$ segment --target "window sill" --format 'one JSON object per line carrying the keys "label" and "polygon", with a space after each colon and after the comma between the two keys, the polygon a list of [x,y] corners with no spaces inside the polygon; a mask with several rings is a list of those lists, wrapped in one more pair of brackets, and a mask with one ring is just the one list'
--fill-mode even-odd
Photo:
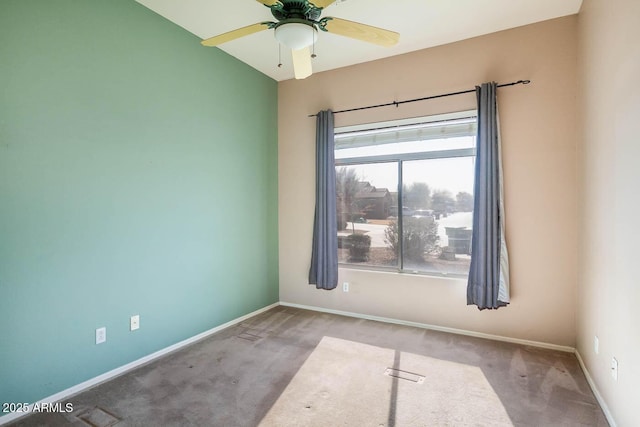
{"label": "window sill", "polygon": [[338,265],[339,269],[351,270],[374,273],[384,273],[399,276],[412,276],[428,278],[444,279],[457,280],[455,281],[465,280],[468,278],[468,274],[445,273],[427,272],[404,270],[400,270],[396,268],[391,268],[371,266],[372,265],[361,266],[356,264],[344,263],[339,263]]}

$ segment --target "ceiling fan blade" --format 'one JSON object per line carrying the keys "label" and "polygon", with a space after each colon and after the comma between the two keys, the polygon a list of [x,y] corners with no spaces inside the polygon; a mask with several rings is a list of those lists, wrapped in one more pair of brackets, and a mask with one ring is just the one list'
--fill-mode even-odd
{"label": "ceiling fan blade", "polygon": [[398,43],[400,35],[395,32],[367,25],[338,18],[324,18],[326,21],[326,30],[332,33],[387,47],[393,46]]}
{"label": "ceiling fan blade", "polygon": [[319,8],[325,8],[335,2],[337,0],[310,0],[310,3]]}
{"label": "ceiling fan blade", "polygon": [[292,50],[292,54],[294,73],[296,79],[303,79],[310,76],[312,73],[312,66],[309,46],[301,49],[297,50]]}
{"label": "ceiling fan blade", "polygon": [[264,30],[268,29],[268,23],[259,23],[244,27],[221,34],[204,40],[200,43],[204,46],[216,46],[223,43],[245,36]]}

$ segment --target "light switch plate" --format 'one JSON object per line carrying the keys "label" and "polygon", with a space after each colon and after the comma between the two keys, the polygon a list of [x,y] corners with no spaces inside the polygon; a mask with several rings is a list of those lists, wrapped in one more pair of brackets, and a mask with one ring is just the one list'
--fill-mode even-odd
{"label": "light switch plate", "polygon": [[96,344],[100,344],[105,342],[106,340],[106,327],[102,327],[95,330],[95,340]]}

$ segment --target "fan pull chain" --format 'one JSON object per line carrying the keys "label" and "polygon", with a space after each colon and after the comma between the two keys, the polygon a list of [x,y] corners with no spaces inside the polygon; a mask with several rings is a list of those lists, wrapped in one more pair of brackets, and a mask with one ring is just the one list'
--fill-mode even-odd
{"label": "fan pull chain", "polygon": [[279,57],[278,68],[282,68],[282,64],[283,66],[281,59],[281,45],[279,42],[278,44],[279,50],[278,48]]}
{"label": "fan pull chain", "polygon": [[316,31],[314,27],[313,26],[311,27],[312,31],[312,38],[313,42],[312,47],[312,51],[311,58],[313,59],[317,57],[317,56],[315,53],[315,34],[314,32]]}

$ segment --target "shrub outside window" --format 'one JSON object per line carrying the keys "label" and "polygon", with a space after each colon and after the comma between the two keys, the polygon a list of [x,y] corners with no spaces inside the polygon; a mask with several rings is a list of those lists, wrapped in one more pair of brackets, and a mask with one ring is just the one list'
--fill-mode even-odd
{"label": "shrub outside window", "polygon": [[470,262],[476,123],[475,110],[442,115],[335,129],[336,176],[339,262],[344,266],[437,275],[467,276]]}

